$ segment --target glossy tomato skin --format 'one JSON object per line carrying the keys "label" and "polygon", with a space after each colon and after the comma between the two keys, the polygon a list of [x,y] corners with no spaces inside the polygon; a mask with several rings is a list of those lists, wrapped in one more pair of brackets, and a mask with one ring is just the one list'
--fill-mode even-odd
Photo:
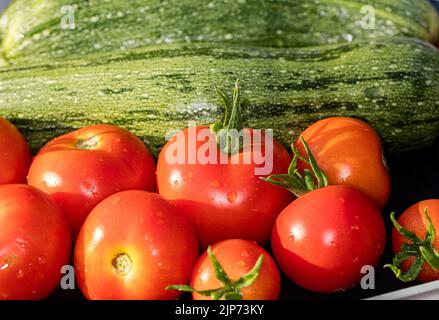
{"label": "glossy tomato skin", "polygon": [[[302,135],[309,147],[319,166],[327,176],[330,185],[349,185],[361,191],[368,196],[381,208],[385,207],[388,201],[391,190],[391,180],[383,154],[383,150],[380,138],[376,131],[368,124],[358,119],[342,117],[332,117],[317,122],[306,129]],[[296,146],[304,157],[306,153],[300,139],[296,142]],[[302,169],[306,167],[303,162],[298,162]]]}
{"label": "glossy tomato skin", "polygon": [[[286,189],[261,181],[259,177],[273,174],[287,172],[291,157],[283,146],[274,140],[273,147],[273,158],[267,157],[265,164],[259,165],[253,160],[244,164],[245,157],[253,159],[256,144],[252,144],[252,149],[243,151],[234,155],[229,158],[229,164],[222,162],[216,157],[217,163],[204,164],[196,159],[190,164],[189,158],[198,153],[204,153],[203,148],[204,141],[210,141],[209,147],[220,155],[214,137],[206,127],[195,127],[195,135],[208,132],[206,140],[196,142],[191,148],[191,143],[195,139],[190,137],[189,129],[181,132],[167,143],[159,155],[157,171],[158,192],[166,198],[173,200],[182,212],[188,216],[194,225],[203,248],[223,240],[237,238],[257,241],[261,245],[269,240],[272,226],[279,212],[294,199],[293,195]],[[183,159],[187,159],[185,163],[171,163],[167,158],[175,150],[183,150]],[[272,164],[272,170],[266,174],[259,176],[255,174],[255,168],[270,168]],[[245,131],[248,136],[252,136],[253,130],[249,129]],[[264,139],[263,135],[261,149],[266,151]]]}
{"label": "glossy tomato skin", "polygon": [[58,285],[61,275],[62,266],[69,264],[71,250],[71,238],[67,219],[51,197],[36,188],[25,185],[1,185],[0,191],[0,299],[21,300],[34,300],[46,298]]}
{"label": "glossy tomato skin", "polygon": [[[223,241],[212,246],[212,251],[216,258],[232,281],[236,281],[249,272],[255,265],[260,255],[264,255],[264,260],[257,279],[251,286],[242,289],[243,300],[277,300],[279,296],[281,283],[280,275],[277,267],[272,257],[262,248],[254,242],[245,240],[235,239]],[[191,286],[198,290],[206,290],[223,287],[223,285],[217,278],[211,261],[206,252],[199,258],[194,269]],[[203,296],[197,293],[193,293],[193,300],[210,300],[210,297]]]}
{"label": "glossy tomato skin", "polygon": [[[398,222],[406,229],[416,234],[421,239],[425,239],[426,231],[428,226],[428,222],[424,211],[426,208],[437,233],[433,246],[439,251],[439,199],[431,199],[422,201],[410,207],[399,217]],[[439,271],[435,271],[426,262],[423,266],[421,271],[417,278],[418,281],[425,282],[439,280]],[[401,251],[401,245],[404,243],[409,243],[409,241],[402,236],[393,228],[392,235],[392,241],[394,252],[397,253]],[[413,263],[413,259],[408,259],[402,263],[402,271],[407,272]]]}
{"label": "glossy tomato skin", "polygon": [[373,202],[360,192],[348,186],[329,186],[308,193],[297,199],[280,214],[273,229],[272,238],[272,248],[275,259],[278,265],[288,278],[307,290],[324,293],[329,293],[349,288],[357,284],[363,276],[360,271],[363,266],[368,265],[377,266],[385,245],[385,229],[384,222],[379,211]]}
{"label": "glossy tomato skin", "polygon": [[52,195],[68,218],[75,239],[83,222],[89,213],[100,201],[117,192],[132,189],[138,189],[152,191],[155,186],[155,164],[152,156],[144,144],[135,136],[126,130],[110,125],[94,125],[67,134],[50,141],[37,155],[31,165],[28,177],[28,183]]}
{"label": "glossy tomato skin", "polygon": [[[180,214],[176,206],[156,194],[143,191],[124,191],[111,196],[102,202],[91,212],[83,226],[77,240],[74,253],[75,269],[79,287],[88,299],[99,300],[113,299],[120,300],[141,300],[176,299],[179,293],[174,291],[165,291],[166,286],[177,283],[188,283],[196,260],[198,256],[198,244],[196,236],[190,223],[185,216]],[[126,272],[118,272],[114,264],[117,258],[125,255],[129,256],[130,266]]]}
{"label": "glossy tomato skin", "polygon": [[0,168],[1,166],[0,175],[0,184],[5,184],[22,183],[26,182],[26,177],[31,161],[31,152],[29,147],[24,138],[17,129],[17,128],[4,118],[0,117]]}

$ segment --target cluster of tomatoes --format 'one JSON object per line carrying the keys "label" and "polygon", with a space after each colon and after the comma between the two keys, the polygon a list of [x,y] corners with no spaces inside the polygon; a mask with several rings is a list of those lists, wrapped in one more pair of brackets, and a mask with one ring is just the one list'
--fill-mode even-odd
{"label": "cluster of tomatoes", "polygon": [[[166,155],[181,149],[186,159],[194,152],[206,152],[204,144],[198,140],[191,144],[189,129],[182,131],[169,141],[160,153],[157,164],[145,145],[132,133],[113,125],[95,125],[72,132],[52,140],[33,157],[24,139],[13,125],[0,118],[0,299],[41,299],[46,297],[59,285],[62,267],[71,263],[72,242],[74,251],[73,263],[78,286],[88,299],[177,299],[181,291],[191,291],[194,299],[278,299],[280,291],[280,269],[291,281],[311,291],[327,293],[348,289],[360,282],[362,266],[377,266],[385,246],[385,230],[384,219],[380,211],[387,204],[391,187],[390,176],[384,160],[379,136],[367,123],[355,119],[338,117],[319,121],[304,131],[290,153],[279,143],[274,141],[270,166],[270,175],[262,176],[255,175],[255,169],[268,163],[242,162],[252,148],[229,154],[230,163],[171,163]],[[439,240],[434,231],[439,225],[439,200],[428,200],[413,206],[396,221],[393,240],[396,255],[391,268],[403,280],[419,279],[427,281],[439,278],[434,259],[438,257]],[[270,241],[273,257],[263,248]],[[205,138],[216,143],[213,130]],[[196,132],[210,128],[197,126]],[[207,250],[199,257],[199,250]]]}

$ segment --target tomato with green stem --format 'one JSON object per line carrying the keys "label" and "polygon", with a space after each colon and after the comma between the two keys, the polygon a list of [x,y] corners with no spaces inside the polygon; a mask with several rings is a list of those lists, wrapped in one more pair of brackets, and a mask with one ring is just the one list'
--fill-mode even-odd
{"label": "tomato with green stem", "polygon": [[244,128],[240,111],[240,90],[237,82],[233,95],[233,102],[229,101],[225,94],[218,91],[226,109],[224,124],[217,123],[210,127],[198,126],[181,131],[166,144],[160,153],[157,166],[157,183],[159,193],[174,202],[184,214],[188,216],[194,225],[203,248],[223,240],[237,238],[257,241],[260,245],[269,242],[271,227],[280,211],[293,200],[294,196],[282,188],[264,183],[258,177],[286,171],[291,160],[287,150],[267,132]]}
{"label": "tomato with green stem", "polygon": [[0,117],[0,184],[5,184],[22,183],[26,182],[26,177],[31,161],[31,151],[26,141],[17,128],[4,118]]}
{"label": "tomato with green stem", "polygon": [[385,225],[378,208],[367,196],[352,187],[339,185],[335,186],[328,186],[328,181],[325,174],[321,171],[308,146],[302,136],[301,140],[306,150],[308,159],[302,157],[302,161],[306,161],[311,169],[306,169],[303,174],[296,168],[300,156],[297,150],[294,151],[295,155],[287,174],[271,176],[264,181],[283,186],[295,194],[298,198],[282,211],[278,217],[273,228],[271,242],[273,254],[278,265],[288,278],[307,290],[323,293],[330,293],[350,288],[357,284],[363,275],[361,271],[363,266],[368,265],[377,266],[385,246]]}
{"label": "tomato with green stem", "polygon": [[439,238],[436,233],[439,228],[439,199],[430,199],[418,203],[408,208],[396,221],[394,212],[391,215],[391,219],[395,227],[392,234],[393,249],[396,254],[391,264],[385,266],[393,271],[397,278],[404,282],[417,280],[424,282],[439,280]]}
{"label": "tomato with green stem", "polygon": [[220,299],[231,300],[274,300],[278,299],[280,290],[280,275],[275,263],[269,254],[262,248],[253,242],[239,239],[231,239],[216,244],[212,247],[209,246],[207,250],[199,259],[194,269],[192,277],[191,286],[183,285],[173,285],[166,288],[169,290],[177,290],[191,292],[194,300],[216,300]]}
{"label": "tomato with green stem", "polygon": [[96,206],[87,218],[78,237],[74,254],[74,263],[77,280],[80,289],[87,298],[93,300],[153,300],[176,299],[180,294],[176,291],[165,291],[167,286],[174,283],[189,283],[192,270],[198,256],[198,242],[194,231],[188,219],[178,211],[177,207],[157,194],[144,191],[125,191],[110,196]]}
{"label": "tomato with green stem", "polygon": [[[384,154],[380,136],[369,124],[358,119],[343,117],[332,117],[317,122],[308,127],[302,134],[320,168],[324,171],[328,178],[329,184],[336,185],[349,185],[361,191],[376,203],[378,207],[383,208],[388,201],[391,189],[391,181]],[[299,138],[295,145],[301,156],[306,156],[306,151]],[[299,160],[299,168],[302,172],[305,168],[310,169],[306,163]]]}
{"label": "tomato with green stem", "polygon": [[96,205],[107,197],[119,191],[134,189],[153,191],[155,187],[155,163],[153,157],[141,140],[127,130],[112,125],[100,124],[86,127],[56,138],[45,145],[39,152],[34,159],[29,170],[28,183],[52,195],[55,200],[68,217],[74,239],[76,237],[82,224],[89,213]]}

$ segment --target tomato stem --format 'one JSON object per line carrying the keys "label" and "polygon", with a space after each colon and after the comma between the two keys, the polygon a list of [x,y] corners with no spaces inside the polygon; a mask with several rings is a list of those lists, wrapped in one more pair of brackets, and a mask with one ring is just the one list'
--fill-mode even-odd
{"label": "tomato stem", "polygon": [[[387,264],[383,267],[391,269],[397,278],[404,282],[408,282],[416,280],[423,267],[424,263],[428,263],[435,271],[439,269],[439,254],[433,246],[436,235],[436,232],[426,207],[424,212],[428,221],[428,225],[426,235],[423,241],[412,232],[402,227],[395,218],[395,214],[393,211],[390,217],[393,224],[398,233],[399,233],[405,238],[411,242],[409,243],[403,243],[400,252],[396,254],[392,261],[392,264]],[[399,268],[402,262],[411,258],[415,258],[409,270],[405,273]]]}
{"label": "tomato stem", "polygon": [[[306,193],[314,190],[318,188],[322,188],[328,186],[328,180],[325,174],[319,167],[308,145],[302,135],[300,139],[305,148],[307,154],[307,158],[301,156],[298,150],[293,145],[292,148],[294,155],[289,167],[287,174],[278,174],[272,175],[267,178],[263,177],[260,179],[271,184],[281,186],[287,189],[297,197],[299,197]],[[297,168],[298,160],[303,161],[311,167],[311,170],[305,169],[302,175]]]}
{"label": "tomato stem", "polygon": [[232,103],[223,92],[218,87],[216,90],[225,108],[224,118],[223,123],[215,123],[210,126],[211,131],[215,134],[217,143],[222,152],[230,154],[234,154],[242,150],[243,142],[241,136],[243,134],[242,130],[244,129],[241,111],[240,93],[239,80],[237,80],[233,92]]}
{"label": "tomato stem", "polygon": [[214,300],[218,300],[222,299],[227,300],[242,300],[243,296],[241,289],[251,286],[256,281],[259,276],[259,272],[262,266],[264,258],[264,255],[260,255],[254,267],[246,274],[239,279],[235,281],[230,280],[230,279],[223,268],[218,261],[212,251],[210,245],[207,250],[208,255],[213,265],[216,277],[224,285],[222,287],[206,290],[197,290],[188,285],[171,285],[165,288],[168,290],[176,290],[186,292],[193,292],[209,297]]}
{"label": "tomato stem", "polygon": [[79,139],[75,146],[76,148],[84,150],[91,150],[96,148],[99,143],[99,140],[97,136],[92,136],[92,137],[85,139]]}
{"label": "tomato stem", "polygon": [[116,256],[112,261],[112,265],[118,274],[123,276],[127,275],[130,271],[132,267],[132,261],[128,254],[122,253]]}

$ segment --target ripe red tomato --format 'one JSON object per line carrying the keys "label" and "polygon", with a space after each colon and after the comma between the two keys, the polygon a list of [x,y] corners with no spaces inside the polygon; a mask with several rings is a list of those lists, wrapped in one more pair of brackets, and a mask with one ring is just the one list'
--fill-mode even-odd
{"label": "ripe red tomato", "polygon": [[178,297],[178,292],[164,290],[169,285],[175,283],[189,283],[192,270],[198,255],[198,245],[195,233],[190,223],[185,216],[181,214],[173,204],[165,200],[159,195],[143,191],[125,191],[113,195],[98,204],[88,217],[81,230],[76,243],[74,257],[78,285],[87,298],[95,300],[118,299],[174,299]]}
{"label": "ripe red tomato", "polygon": [[[389,198],[391,189],[391,180],[383,154],[383,150],[380,138],[376,131],[368,124],[357,119],[342,117],[333,117],[316,122],[304,131],[302,135],[309,147],[320,168],[327,175],[330,185],[349,185],[361,191],[368,196],[381,208],[385,206]],[[306,156],[305,149],[299,138],[295,145],[302,156]],[[302,169],[308,167],[300,160],[299,164]]]}
{"label": "ripe red tomato", "polygon": [[155,164],[153,158],[143,143],[135,136],[126,130],[110,125],[94,125],[67,134],[50,141],[37,155],[31,165],[28,177],[28,183],[52,195],[63,211],[67,214],[74,238],[75,238],[83,222],[89,213],[100,201],[117,192],[131,189],[154,190],[155,184]]}
{"label": "ripe red tomato", "polygon": [[69,263],[71,244],[71,238],[67,219],[51,197],[33,187],[25,185],[1,185],[0,191],[0,299],[20,300],[25,299],[31,300],[46,298],[57,286],[61,277],[60,273],[62,266]]}
{"label": "ripe red tomato", "polygon": [[[274,261],[268,253],[254,242],[244,240],[232,239],[215,244],[212,248],[212,252],[224,270],[231,281],[236,281],[251,271],[260,256],[264,257],[258,278],[249,286],[241,289],[242,300],[277,300],[280,292],[280,274]],[[213,264],[206,251],[199,259],[195,267],[193,275],[191,285],[195,289],[201,291],[225,287],[224,285],[216,276]],[[198,293],[193,293],[193,300],[209,300],[212,298],[201,295]]]}
{"label": "ripe red tomato", "polygon": [[[159,156],[157,170],[158,189],[160,194],[169,199],[173,200],[182,212],[189,217],[193,224],[203,247],[213,244],[222,240],[237,238],[256,241],[260,244],[266,243],[269,239],[272,226],[279,212],[295,198],[284,188],[271,185],[260,180],[260,176],[255,175],[255,169],[272,166],[272,170],[262,177],[287,171],[291,159],[286,149],[274,139],[273,152],[273,159],[266,153],[267,157],[264,163],[259,164],[255,161],[253,150],[259,146],[255,144],[242,151],[228,156],[228,163],[221,162],[220,157],[221,152],[216,144],[214,135],[210,132],[208,127],[198,127],[184,130],[172,138],[164,147]],[[197,157],[191,164],[188,159],[201,153],[211,157],[210,149],[215,151],[213,158],[217,163],[202,163]],[[181,163],[170,163],[168,155],[181,152],[185,161]],[[262,133],[261,146],[262,152],[266,149],[264,135]],[[254,130],[245,129],[246,137],[252,137]],[[202,141],[194,141],[197,135],[206,134]],[[252,159],[245,164],[244,158]],[[190,134],[193,129],[195,137]]]}
{"label": "ripe red tomato", "polygon": [[373,202],[360,192],[348,186],[328,186],[305,194],[284,209],[277,219],[272,234],[272,247],[274,256],[280,268],[287,276],[291,280],[306,289],[317,292],[328,293],[349,288],[358,283],[362,276],[361,268],[366,265],[376,266],[383,252],[385,241],[385,229],[384,222],[379,211]]}
{"label": "ripe red tomato", "polygon": [[31,151],[24,138],[14,126],[4,118],[0,117],[0,184],[21,183],[26,182],[26,177],[31,160]]}
{"label": "ripe red tomato", "polygon": [[[436,235],[436,236],[432,244],[435,249],[439,251],[439,236],[437,232],[439,232],[439,199],[431,199],[429,200],[422,201],[407,209],[398,219],[398,223],[407,230],[412,232],[421,239],[425,238],[428,225],[428,221],[424,211],[426,209],[436,231]],[[416,279],[423,282],[439,280],[439,270],[434,270],[428,263],[424,263],[420,272]],[[410,243],[410,241],[397,232],[395,228],[393,231],[392,236],[393,248],[396,254],[401,251],[401,247],[403,243]],[[403,271],[407,272],[414,261],[414,258],[410,258],[404,261],[403,261],[401,266]]]}

